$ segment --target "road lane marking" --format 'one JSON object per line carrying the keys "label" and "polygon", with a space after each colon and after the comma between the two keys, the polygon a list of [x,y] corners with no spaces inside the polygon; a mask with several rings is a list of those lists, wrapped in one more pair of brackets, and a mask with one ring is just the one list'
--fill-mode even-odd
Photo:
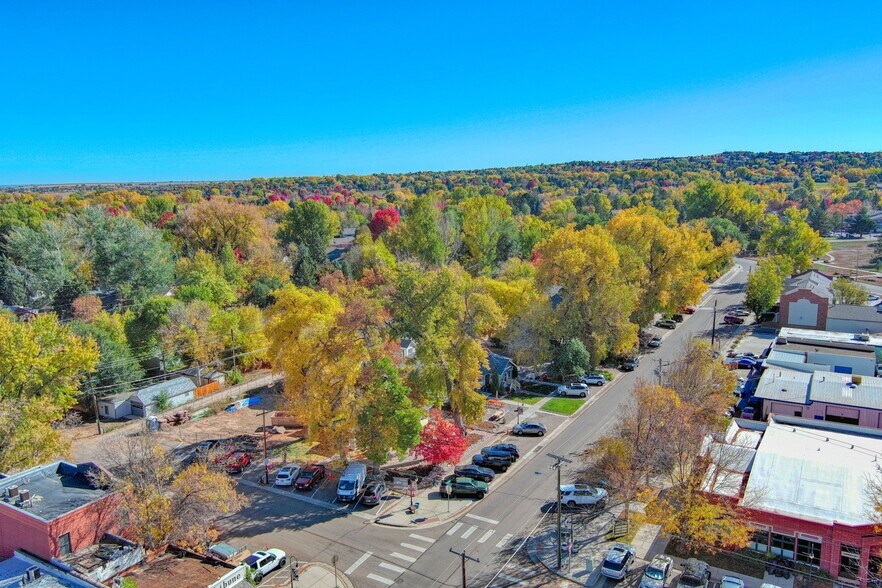
{"label": "road lane marking", "polygon": [[362,556],[353,563],[350,567],[346,569],[344,573],[348,575],[352,574],[358,567],[373,555],[372,552],[365,552]]}
{"label": "road lane marking", "polygon": [[417,551],[423,554],[426,550],[426,548],[416,545],[408,543],[400,543],[400,546]]}
{"label": "road lane marking", "polygon": [[486,522],[494,525],[499,523],[499,521],[492,519],[483,517],[469,513],[468,513],[464,516],[470,518],[484,522]]}
{"label": "road lane marking", "polygon": [[406,561],[409,563],[413,563],[417,561],[417,559],[407,555],[401,554],[397,552],[394,552],[390,554],[390,556],[395,557],[404,561]]}
{"label": "road lane marking", "polygon": [[415,533],[411,533],[409,536],[412,538],[416,539],[430,543],[434,543],[435,541],[434,539],[423,536]]}
{"label": "road lane marking", "polygon": [[446,535],[450,536],[451,535],[455,534],[463,525],[464,524],[460,522],[455,524],[452,528],[447,531]]}
{"label": "road lane marking", "polygon": [[394,580],[389,579],[372,573],[367,574],[367,578],[383,584],[388,586],[394,584]]}
{"label": "road lane marking", "polygon": [[492,530],[489,530],[483,535],[479,538],[478,543],[485,543],[495,532],[495,530],[490,529]]}
{"label": "road lane marking", "polygon": [[395,572],[399,574],[404,573],[406,569],[396,565],[390,563],[384,562],[379,563],[379,567]]}
{"label": "road lane marking", "polygon": [[477,526],[471,526],[461,537],[462,539],[466,539],[472,535],[478,528]]}
{"label": "road lane marking", "polygon": [[507,533],[496,545],[497,548],[501,548],[508,543],[509,540],[513,537],[513,533]]}

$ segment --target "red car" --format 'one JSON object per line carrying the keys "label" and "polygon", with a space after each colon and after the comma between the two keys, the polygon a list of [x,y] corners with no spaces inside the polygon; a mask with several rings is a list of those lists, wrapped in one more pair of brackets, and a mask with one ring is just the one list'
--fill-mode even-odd
{"label": "red car", "polygon": [[733,315],[725,315],[723,318],[723,322],[727,324],[735,324],[739,325],[744,323],[744,318]]}
{"label": "red car", "polygon": [[679,309],[681,314],[694,314],[696,311],[695,307],[691,306],[685,306],[687,307],[682,307]]}
{"label": "red car", "polygon": [[326,469],[324,465],[318,464],[312,464],[305,467],[295,481],[295,488],[299,490],[306,490],[311,489],[316,482],[325,478],[326,474]]}
{"label": "red car", "polygon": [[225,468],[226,472],[231,474],[240,473],[251,463],[252,459],[249,453],[242,451],[234,451],[226,461]]}

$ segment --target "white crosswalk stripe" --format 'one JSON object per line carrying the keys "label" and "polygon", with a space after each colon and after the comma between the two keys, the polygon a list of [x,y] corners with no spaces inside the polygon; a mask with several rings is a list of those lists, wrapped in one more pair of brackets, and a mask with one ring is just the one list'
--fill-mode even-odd
{"label": "white crosswalk stripe", "polygon": [[351,574],[372,555],[372,552],[366,552],[348,568],[343,572],[347,575]]}
{"label": "white crosswalk stripe", "polygon": [[396,565],[390,563],[384,562],[379,563],[379,567],[390,570],[399,574],[404,573],[406,569]]}
{"label": "white crosswalk stripe", "polygon": [[452,528],[447,531],[446,535],[450,536],[451,535],[455,534],[463,525],[464,524],[460,522],[455,524]]}
{"label": "white crosswalk stripe", "polygon": [[400,546],[404,547],[408,549],[414,550],[419,552],[422,553],[426,551],[426,548],[416,545],[408,543],[400,543]]}
{"label": "white crosswalk stripe", "polygon": [[389,555],[393,557],[400,559],[409,563],[413,563],[417,561],[417,559],[408,555],[406,555],[396,552],[394,552]]}
{"label": "white crosswalk stripe", "polygon": [[473,519],[492,524],[494,524],[494,525],[499,523],[499,521],[493,519],[487,518],[469,513],[468,512],[465,516]]}
{"label": "white crosswalk stripe", "polygon": [[466,539],[472,535],[478,528],[477,526],[471,526],[461,537],[462,539]]}
{"label": "white crosswalk stripe", "polygon": [[372,573],[370,573],[366,576],[370,579],[388,586],[394,584],[395,581]]}
{"label": "white crosswalk stripe", "polygon": [[497,548],[501,548],[509,542],[509,541],[513,536],[513,534],[509,533],[508,532],[496,545]]}
{"label": "white crosswalk stripe", "polygon": [[481,544],[486,542],[495,532],[496,531],[491,529],[486,532],[478,539],[478,543]]}
{"label": "white crosswalk stripe", "polygon": [[415,533],[411,533],[409,536],[412,538],[430,543],[434,543],[435,541],[434,539],[420,535]]}

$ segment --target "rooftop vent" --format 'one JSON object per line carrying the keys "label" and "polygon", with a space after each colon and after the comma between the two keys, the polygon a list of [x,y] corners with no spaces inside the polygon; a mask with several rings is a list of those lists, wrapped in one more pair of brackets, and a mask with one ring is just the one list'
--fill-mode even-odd
{"label": "rooftop vent", "polygon": [[22,508],[26,508],[32,506],[31,497],[30,491],[28,489],[22,488],[19,495],[19,504]]}
{"label": "rooftop vent", "polygon": [[13,500],[18,497],[19,493],[19,491],[18,486],[14,485],[10,486],[6,489],[6,495],[9,499],[13,499]]}
{"label": "rooftop vent", "polygon": [[856,386],[861,384],[862,382],[862,377],[859,375],[852,375],[851,379],[851,383]]}
{"label": "rooftop vent", "polygon": [[33,582],[41,578],[42,574],[41,570],[35,566],[31,566],[26,570],[27,578],[27,582]]}
{"label": "rooftop vent", "polygon": [[870,341],[870,335],[867,333],[861,333],[856,335],[855,334],[855,339],[866,342]]}

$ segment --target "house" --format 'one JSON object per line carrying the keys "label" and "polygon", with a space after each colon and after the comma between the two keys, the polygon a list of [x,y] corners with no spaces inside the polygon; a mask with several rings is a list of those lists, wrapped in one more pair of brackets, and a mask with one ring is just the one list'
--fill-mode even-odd
{"label": "house", "polygon": [[878,307],[862,305],[835,304],[833,292],[833,278],[815,270],[809,270],[786,280],[780,298],[780,308],[778,316],[779,326],[853,333],[882,333],[882,313]]}
{"label": "house", "polygon": [[482,377],[482,385],[484,389],[490,391],[508,389],[511,384],[517,377],[517,367],[510,358],[490,352],[488,354],[488,368],[481,367]]}
{"label": "house", "polygon": [[0,562],[0,588],[102,588],[102,584],[78,577],[70,572],[52,565],[23,551],[16,550],[10,558]]}
{"label": "house", "polygon": [[225,384],[226,378],[226,374],[221,371],[213,369],[204,369],[193,367],[185,370],[181,373],[191,379],[196,387],[206,386],[216,381],[221,387]]}
{"label": "house", "polygon": [[[825,571],[837,582],[866,588],[869,577],[878,577],[882,567],[882,536],[877,531],[877,523],[867,507],[867,496],[879,474],[877,457],[882,453],[882,430],[823,421],[773,415],[767,423],[734,419],[723,437],[710,444],[706,455],[711,463],[704,480],[703,491],[740,506],[748,516],[754,532],[749,548],[763,554],[773,554]],[[725,462],[734,452],[741,458]]]}
{"label": "house", "polygon": [[29,321],[37,317],[39,311],[35,309],[14,305],[6,305],[1,303],[3,309],[12,313],[21,321]]}
{"label": "house", "polygon": [[92,463],[74,464],[63,461],[57,461],[49,464],[35,467],[0,479],[0,557],[12,557],[16,550],[22,550],[46,560],[63,556],[95,543],[107,532],[115,532],[117,525],[115,497],[97,483],[95,474],[104,471]]}
{"label": "house", "polygon": [[87,546],[72,553],[53,559],[51,563],[63,568],[73,570],[80,575],[96,582],[106,582],[145,560],[146,554],[143,547],[112,534],[106,533],[99,542]]}
{"label": "house", "polygon": [[132,394],[130,392],[102,397],[97,400],[99,415],[102,419],[122,419],[132,415],[132,409],[130,399]]}
{"label": "house", "polygon": [[416,356],[416,341],[412,339],[408,338],[402,338],[400,342],[400,350],[402,358],[407,359],[414,359]]}
{"label": "house", "polygon": [[131,414],[145,418],[157,413],[172,409],[194,399],[195,390],[196,386],[190,378],[184,377],[177,377],[135,391],[130,395]]}

